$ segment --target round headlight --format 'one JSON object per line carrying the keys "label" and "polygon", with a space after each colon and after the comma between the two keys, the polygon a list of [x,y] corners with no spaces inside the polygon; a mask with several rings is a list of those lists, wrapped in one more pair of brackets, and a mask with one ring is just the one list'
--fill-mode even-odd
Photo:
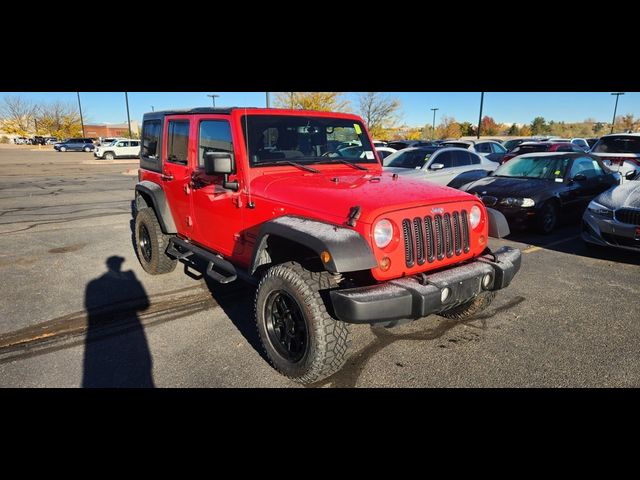
{"label": "round headlight", "polygon": [[469,218],[471,227],[474,229],[479,225],[481,218],[481,211],[479,207],[475,205],[471,207],[470,212]]}
{"label": "round headlight", "polygon": [[393,237],[393,227],[390,221],[386,219],[382,219],[375,224],[374,231],[374,239],[375,243],[378,248],[383,248],[387,246],[391,241]]}

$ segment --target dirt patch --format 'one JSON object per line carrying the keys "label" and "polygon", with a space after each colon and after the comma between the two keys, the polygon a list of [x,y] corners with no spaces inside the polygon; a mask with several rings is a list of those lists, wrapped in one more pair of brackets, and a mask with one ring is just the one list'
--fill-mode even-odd
{"label": "dirt patch", "polygon": [[84,243],[80,243],[78,244],[74,244],[61,247],[59,247],[48,250],[48,253],[56,254],[63,253],[67,253],[77,251],[83,248],[88,244]]}

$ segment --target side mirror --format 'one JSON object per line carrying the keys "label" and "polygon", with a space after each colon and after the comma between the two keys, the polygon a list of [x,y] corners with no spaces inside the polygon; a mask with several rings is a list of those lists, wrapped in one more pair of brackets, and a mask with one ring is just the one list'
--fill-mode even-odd
{"label": "side mirror", "polygon": [[428,168],[431,170],[440,170],[444,168],[444,164],[438,163],[434,163]]}
{"label": "side mirror", "polygon": [[229,174],[235,173],[235,163],[233,154],[228,152],[209,152],[204,153],[204,169],[206,175],[224,175],[223,188],[235,191],[239,190],[239,185],[237,181],[229,182],[228,178]]}
{"label": "side mirror", "polygon": [[573,181],[578,182],[583,182],[587,180],[587,177],[583,174],[577,174],[573,177]]}
{"label": "side mirror", "polygon": [[231,153],[225,152],[213,152],[209,151],[204,154],[204,167],[206,175],[229,174],[234,173],[235,166],[233,156]]}

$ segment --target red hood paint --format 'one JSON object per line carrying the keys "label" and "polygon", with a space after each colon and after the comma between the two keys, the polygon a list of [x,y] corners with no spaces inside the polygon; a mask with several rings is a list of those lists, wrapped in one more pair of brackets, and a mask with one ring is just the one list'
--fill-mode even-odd
{"label": "red hood paint", "polygon": [[[360,222],[371,223],[381,214],[402,209],[434,204],[461,201],[478,200],[475,196],[450,188],[423,181],[399,177],[394,180],[391,173],[363,172],[353,172],[342,169],[324,169],[318,174],[304,172],[278,171],[268,171],[265,167],[263,175],[254,178],[251,184],[251,193],[253,197],[262,197],[278,204],[287,204],[293,206],[302,206],[308,210],[342,219],[348,216],[350,208],[357,205],[361,207]],[[313,167],[320,169],[317,164]]]}

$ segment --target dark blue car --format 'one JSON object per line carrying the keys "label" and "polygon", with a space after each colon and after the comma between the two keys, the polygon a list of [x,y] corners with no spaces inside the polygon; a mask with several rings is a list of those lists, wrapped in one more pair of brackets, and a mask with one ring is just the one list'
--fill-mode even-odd
{"label": "dark blue car", "polygon": [[55,144],[54,149],[61,152],[68,151],[81,151],[90,152],[95,149],[92,139],[86,138],[71,138],[59,143]]}

